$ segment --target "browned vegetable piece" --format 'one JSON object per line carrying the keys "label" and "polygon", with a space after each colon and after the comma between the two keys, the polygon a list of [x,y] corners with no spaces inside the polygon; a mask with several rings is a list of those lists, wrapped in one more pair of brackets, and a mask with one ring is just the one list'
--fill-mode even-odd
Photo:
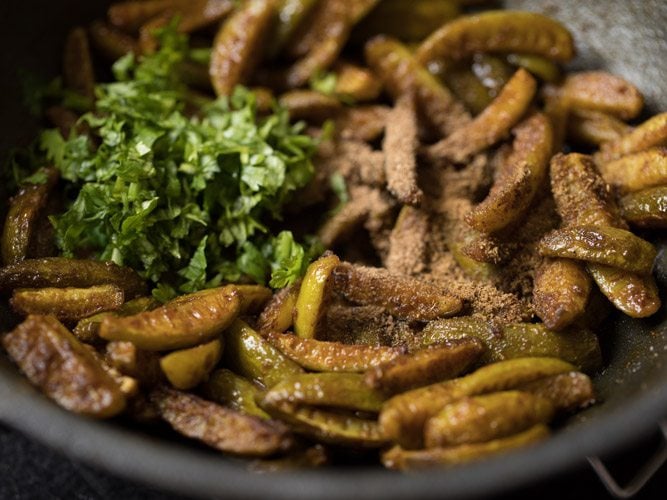
{"label": "browned vegetable piece", "polygon": [[24,184],[16,195],[10,199],[9,207],[5,220],[2,235],[1,249],[3,264],[8,265],[17,263],[25,259],[28,255],[31,240],[34,234],[39,215],[47,204],[49,194],[58,180],[57,171],[51,167],[41,171],[45,177],[45,183],[35,184],[28,183]]}
{"label": "browned vegetable piece", "polygon": [[61,257],[50,257],[39,259],[29,259],[0,268],[0,289],[5,290],[18,288],[65,287],[87,287],[105,284],[115,285],[123,289],[126,299],[129,299],[146,294],[146,284],[136,272],[129,268],[119,266],[109,261],[80,260]]}
{"label": "browned vegetable piece", "polygon": [[190,33],[214,24],[222,19],[234,9],[236,3],[232,0],[187,0],[184,2],[181,0],[179,8],[175,11],[175,15],[181,16],[178,25],[178,31],[185,33]]}
{"label": "browned vegetable piece", "polygon": [[429,216],[426,211],[406,205],[402,207],[398,217],[389,237],[389,248],[385,262],[385,266],[391,273],[407,275],[415,274],[424,270],[426,258],[428,235],[430,228]]}
{"label": "browned vegetable piece", "polygon": [[519,323],[509,324],[498,328],[487,322],[467,317],[462,317],[430,322],[424,329],[422,335],[422,345],[436,344],[440,342],[472,337],[479,339],[484,343],[487,349],[481,356],[480,363],[490,363],[528,356],[539,356],[559,358],[571,363],[581,369],[587,371],[593,371],[599,368],[602,362],[599,342],[597,336],[587,328],[573,327],[561,332],[551,331],[542,324],[536,323]]}
{"label": "browned vegetable piece", "polygon": [[232,323],[239,313],[240,305],[239,292],[232,286],[206,290],[179,297],[156,309],[125,317],[105,317],[101,322],[99,336],[108,340],[124,340],[132,342],[141,349],[160,351],[190,347],[212,339],[219,335]]}
{"label": "browned vegetable piece", "polygon": [[352,27],[356,21],[354,13],[349,10],[357,8],[360,12],[374,4],[378,0],[361,0],[350,4],[344,0],[329,0],[325,2],[321,2],[315,17],[311,22],[303,36],[308,42],[308,50],[302,53],[303,57],[296,62],[288,69],[285,77],[288,87],[292,88],[299,87],[305,84],[320,71],[326,70],[334,63],[347,41]]}
{"label": "browned vegetable piece", "polygon": [[444,77],[448,86],[452,91],[465,105],[474,115],[478,115],[492,102],[493,98],[489,90],[468,67],[455,67],[446,71]]}
{"label": "browned vegetable piece", "polygon": [[526,71],[520,68],[503,88],[499,95],[474,119],[468,124],[460,128],[444,139],[428,148],[428,155],[435,160],[447,159],[461,164],[475,154],[496,143],[508,134],[510,130],[521,118],[528,108],[536,91],[536,80]]}
{"label": "browned vegetable piece", "polygon": [[287,423],[295,433],[303,434],[329,444],[340,445],[358,448],[377,448],[386,444],[387,440],[380,431],[377,421],[358,417],[350,414],[323,410],[306,406],[301,407],[285,403],[267,408],[272,415]]}
{"label": "browned vegetable piece", "polygon": [[222,24],[214,40],[209,70],[213,87],[217,95],[230,95],[235,85],[243,83],[259,62],[264,38],[274,14],[271,0],[249,0],[239,6],[235,12]]}
{"label": "browned vegetable piece", "polygon": [[340,101],[335,97],[311,90],[301,89],[297,89],[282,94],[279,98],[280,105],[287,109],[291,119],[296,120],[305,120],[316,123],[320,123],[327,119],[332,118],[341,107]]}
{"label": "browned vegetable piece", "polygon": [[237,373],[265,387],[271,387],[288,376],[303,373],[302,368],[283,354],[243,321],[237,319],[225,333],[225,343],[224,358],[225,366],[228,366]]}
{"label": "browned vegetable piece", "polygon": [[52,125],[56,127],[64,138],[69,138],[71,131],[77,127],[79,116],[73,111],[63,106],[49,106],[44,113],[45,117]]}
{"label": "browned vegetable piece", "polygon": [[74,412],[101,418],[111,417],[121,412],[125,406],[125,399],[117,384],[106,372],[87,348],[82,344],[54,317],[30,315],[26,320],[2,338],[2,343],[10,357],[19,367],[31,382],[62,407]]}
{"label": "browned vegetable piece", "polygon": [[124,291],[115,285],[100,285],[87,288],[52,288],[30,289],[15,289],[9,303],[16,312],[25,316],[32,314],[52,315],[63,321],[77,321],[97,313],[118,309],[124,302]]}
{"label": "browned vegetable piece", "polygon": [[587,268],[601,291],[613,304],[617,308],[632,318],[641,318],[650,316],[659,310],[661,303],[657,286],[652,276],[642,276],[615,268],[598,264],[588,264]]}
{"label": "browned vegetable piece", "polygon": [[256,416],[265,419],[270,419],[269,415],[257,405],[256,401],[262,398],[262,392],[258,387],[248,380],[238,375],[227,369],[222,368],[213,372],[209,378],[203,385],[202,389],[204,396],[218,403],[247,414]]}
{"label": "browned vegetable piece", "polygon": [[221,358],[223,345],[222,341],[218,338],[204,344],[190,348],[172,352],[162,357],[160,361],[160,365],[164,374],[171,385],[178,389],[187,390],[195,387],[205,380]]}
{"label": "browned vegetable piece", "polygon": [[536,113],[521,122],[514,130],[515,137],[512,154],[507,161],[505,169],[496,179],[487,197],[465,216],[465,220],[472,228],[484,233],[493,233],[502,230],[524,216],[539,189],[545,180],[553,146],[553,131],[548,119],[542,113]]}
{"label": "browned vegetable piece", "polygon": [[[278,14],[270,40],[268,51],[272,58],[276,57],[295,34],[300,27],[306,28],[306,20],[313,9],[319,2],[319,0],[280,0],[278,7]],[[308,52],[307,48],[303,53]]]}
{"label": "browned vegetable piece", "polygon": [[545,57],[537,55],[529,54],[512,53],[507,55],[507,61],[514,66],[522,67],[545,82],[554,82],[560,79],[561,73],[559,66],[551,60]]}
{"label": "browned vegetable piece", "polygon": [[270,289],[261,285],[238,285],[234,285],[239,294],[240,304],[240,314],[255,314],[261,311],[265,305],[272,297],[272,293]]}
{"label": "browned vegetable piece", "polygon": [[101,21],[95,21],[90,25],[89,30],[91,41],[95,48],[107,58],[114,61],[123,56],[129,53],[139,54],[139,48],[137,40],[131,36],[115,28],[108,25]]}
{"label": "browned vegetable piece", "polygon": [[396,358],[403,352],[400,348],[381,346],[355,345],[301,338],[291,334],[269,333],[266,339],[284,354],[304,368],[315,371],[350,372],[362,372],[372,367]]}
{"label": "browned vegetable piece", "polygon": [[554,230],[542,237],[538,246],[538,251],[544,256],[576,259],[605,265],[644,275],[651,272],[657,252],[652,244],[636,236],[629,231],[606,226],[570,226],[565,228]]}
{"label": "browned vegetable piece", "polygon": [[376,305],[384,307],[390,313],[400,318],[417,321],[426,321],[440,317],[453,315],[459,312],[463,306],[460,299],[441,290],[437,287],[414,278],[392,274],[385,269],[360,266],[342,262],[336,267],[333,273],[333,286],[336,291],[352,302],[364,305]]}
{"label": "browned vegetable piece", "polygon": [[473,56],[472,63],[470,67],[472,72],[489,92],[490,97],[494,98],[498,96],[507,83],[511,80],[512,76],[516,73],[517,69],[508,64],[506,61],[499,57],[484,53],[480,53]]}
{"label": "browned vegetable piece", "polygon": [[[608,226],[626,229],[627,225],[619,215],[610,193],[602,179],[597,173],[595,165],[589,157],[579,154],[555,155],[551,162],[551,185],[558,212],[566,225],[592,225]],[[657,292],[657,286],[651,276],[641,276],[599,264],[589,263],[587,267],[603,294],[620,310],[632,317],[643,317],[650,316],[658,310],[661,302]]]}
{"label": "browned vegetable piece", "polygon": [[385,398],[382,394],[364,384],[364,378],[362,374],[352,373],[310,373],[289,376],[271,388],[265,395],[262,401],[262,406],[266,408],[279,407],[284,404],[299,406],[330,407],[375,413],[379,411]]}
{"label": "browned vegetable piece", "polygon": [[499,10],[461,17],[446,24],[431,34],[419,47],[416,53],[416,58],[420,63],[425,64],[432,60],[447,59],[461,60],[475,53],[511,53],[516,52],[542,56],[558,62],[567,62],[573,58],[575,51],[572,36],[564,26],[554,19],[537,13],[506,10]]}
{"label": "browned vegetable piece", "polygon": [[105,358],[107,362],[121,373],[135,378],[139,380],[143,386],[152,387],[163,381],[164,377],[160,365],[160,359],[157,353],[138,349],[133,343],[125,341],[112,341],[106,344],[105,353]]}
{"label": "browned vegetable piece", "polygon": [[395,99],[406,93],[414,93],[420,114],[442,135],[446,136],[470,121],[470,117],[464,107],[429,71],[416,61],[409,49],[395,39],[382,36],[378,36],[369,41],[365,47],[365,56],[368,64],[382,80],[387,91]]}
{"label": "browned vegetable piece", "polygon": [[159,47],[159,40],[157,34],[158,32],[169,24],[172,18],[172,14],[166,11],[165,12],[150,20],[139,28],[138,46],[142,55],[149,55],[155,53]]}
{"label": "browned vegetable piece", "polygon": [[426,421],[439,412],[448,404],[466,397],[513,389],[522,384],[545,377],[571,371],[575,367],[564,361],[553,358],[532,358],[528,357],[504,361],[485,366],[467,376],[412,390],[393,397],[384,404],[379,417],[380,426],[384,435],[406,448],[419,448],[423,440],[423,428]]}
{"label": "browned vegetable piece", "polygon": [[574,142],[599,146],[605,142],[614,141],[631,131],[632,127],[620,120],[608,114],[597,111],[583,110],[571,110],[568,120],[567,127],[568,139]]}
{"label": "browned vegetable piece", "polygon": [[150,396],[151,401],[155,404],[161,417],[178,432],[190,438],[197,439],[218,450],[243,456],[256,457],[269,456],[286,451],[293,446],[293,439],[286,427],[280,422],[270,421],[244,414],[232,409],[223,407],[211,402],[206,401],[194,395],[167,388],[161,388],[153,391]]}
{"label": "browned vegetable piece", "polygon": [[73,331],[74,335],[80,340],[87,343],[92,343],[99,340],[99,327],[103,318],[112,314],[116,314],[125,316],[140,313],[152,309],[158,305],[157,301],[151,297],[140,297],[123,303],[115,312],[104,312],[87,317],[78,322]]}
{"label": "browned vegetable piece", "polygon": [[400,356],[369,369],[366,373],[365,380],[366,384],[386,394],[395,394],[408,390],[456,377],[467,370],[479,357],[485,348],[482,342],[474,338],[463,338],[459,340],[448,341],[442,344],[431,346],[413,353]]}
{"label": "browned vegetable piece", "polygon": [[609,190],[597,171],[596,167],[590,157],[575,152],[567,155],[559,154],[551,158],[550,171],[551,186],[558,212],[566,226],[571,225],[594,225],[626,228],[621,222],[619,226],[619,218]]}
{"label": "browned vegetable piece", "polygon": [[419,142],[417,120],[414,97],[412,93],[401,95],[387,118],[383,148],[385,156],[385,170],[387,181],[387,188],[402,204],[417,205],[422,201],[423,193],[417,184],[417,171],[416,152]]}
{"label": "browned vegetable piece", "polygon": [[544,425],[536,425],[530,429],[515,435],[482,443],[466,444],[452,447],[427,449],[414,451],[406,450],[397,445],[382,455],[382,462],[387,468],[403,470],[423,469],[461,464],[489,457],[544,440],[549,436],[549,428]]}
{"label": "browned vegetable piece", "polygon": [[625,220],[636,226],[651,228],[663,228],[667,227],[667,186],[662,186],[651,188],[629,194],[620,199],[620,203],[621,213]]}
{"label": "browned vegetable piece", "polygon": [[613,161],[600,165],[600,171],[605,181],[614,186],[623,192],[630,192],[663,185],[667,185],[667,148],[653,148],[641,152],[627,155]]}
{"label": "browned vegetable piece", "polygon": [[374,100],[378,98],[382,89],[382,83],[372,72],[365,68],[348,62],[340,62],[335,65],[336,82],[334,90],[335,94],[343,99],[351,100],[355,103]]}
{"label": "browned vegetable piece", "polygon": [[110,23],[126,31],[136,31],[148,21],[176,6],[180,0],[145,0],[143,1],[131,0],[116,3],[110,6],[107,12],[107,16]]}
{"label": "browned vegetable piece", "polygon": [[559,412],[570,412],[589,405],[593,403],[595,398],[593,383],[587,375],[579,372],[569,372],[547,377],[519,386],[519,390],[531,393],[542,398],[549,400],[555,409]]}
{"label": "browned vegetable piece", "polygon": [[294,309],[294,329],[297,336],[305,338],[314,338],[325,315],[331,281],[334,270],[340,261],[337,256],[329,252],[308,266],[301,285]]}
{"label": "browned vegetable piece", "polygon": [[485,442],[510,436],[526,430],[538,424],[546,424],[553,418],[554,408],[550,401],[527,392],[515,391],[503,391],[464,399],[445,406],[443,410],[426,423],[424,440],[427,448],[433,448]]}
{"label": "browned vegetable piece", "polygon": [[533,287],[533,306],[537,315],[550,330],[560,330],[570,325],[584,314],[592,286],[591,279],[582,263],[567,259],[544,259],[536,270]]}
{"label": "browned vegetable piece", "polygon": [[347,140],[370,142],[376,139],[383,133],[390,108],[382,105],[368,105],[362,106],[346,107],[340,111],[334,121],[336,134],[341,138]]}
{"label": "browned vegetable piece", "polygon": [[363,40],[379,34],[385,34],[399,39],[406,42],[418,42],[422,40],[446,22],[452,20],[460,14],[460,8],[456,2],[437,0],[414,0],[407,2],[403,0],[383,0],[354,28],[352,40]]}
{"label": "browned vegetable piece", "polygon": [[604,112],[622,119],[633,119],[640,113],[643,106],[643,98],[640,92],[634,85],[619,77],[603,71],[584,71],[586,72],[571,73],[567,75],[561,89],[562,97],[570,107]]}
{"label": "browned vegetable piece", "polygon": [[91,106],[95,98],[95,79],[92,60],[86,31],[80,27],[76,27],[69,32],[65,44],[63,60],[63,78],[66,86],[76,92],[89,99]]}
{"label": "browned vegetable piece", "polygon": [[299,281],[291,285],[276,292],[268,302],[258,318],[257,325],[259,331],[263,334],[270,332],[276,332],[281,333],[286,331],[292,326],[294,309],[300,289],[301,282]]}
{"label": "browned vegetable piece", "polygon": [[655,115],[636,127],[631,131],[617,139],[606,143],[602,145],[600,151],[594,155],[595,160],[597,164],[603,164],[629,154],[636,153],[654,147],[667,146],[667,112]]}

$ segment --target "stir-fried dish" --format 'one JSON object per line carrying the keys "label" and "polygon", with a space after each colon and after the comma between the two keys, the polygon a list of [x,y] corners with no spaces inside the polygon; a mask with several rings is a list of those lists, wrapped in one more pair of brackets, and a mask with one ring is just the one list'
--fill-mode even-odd
{"label": "stir-fried dish", "polygon": [[590,376],[604,366],[597,331],[613,308],[633,318],[651,317],[661,306],[652,270],[656,254],[650,232],[667,226],[667,113],[643,117],[643,96],[632,83],[601,70],[564,72],[575,55],[573,36],[561,23],[538,13],[494,10],[463,0],[147,0],[113,3],[105,18],[72,30],[65,41],[62,77],[31,97],[49,124],[32,145],[12,155],[7,170],[13,190],[2,229],[0,287],[16,316],[16,328],[1,335],[5,351],[33,384],[65,409],[93,417],[129,419],[152,428],[164,427],[232,455],[254,458],[253,466],[265,470],[324,465],[348,448],[395,469],[451,466],[541,441],[566,416],[597,401]]}

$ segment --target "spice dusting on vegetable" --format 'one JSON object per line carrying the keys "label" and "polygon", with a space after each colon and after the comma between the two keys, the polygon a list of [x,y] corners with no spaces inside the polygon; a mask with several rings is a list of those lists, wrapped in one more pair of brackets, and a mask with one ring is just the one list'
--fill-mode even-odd
{"label": "spice dusting on vegetable", "polygon": [[[228,454],[256,459],[251,468],[265,470],[326,465],[346,447],[400,470],[462,464],[543,440],[560,417],[596,402],[592,376],[604,366],[597,331],[612,307],[631,317],[649,317],[662,306],[652,271],[656,253],[648,229],[667,227],[667,113],[634,125],[644,99],[633,84],[604,71],[562,72],[575,53],[572,34],[560,22],[536,13],[505,11],[464,13],[467,2],[374,0],[356,2],[313,0],[115,2],[105,19],[72,31],[65,44],[63,78],[31,96],[33,111],[41,106],[54,128],[43,131],[33,147],[14,155],[9,170],[17,184],[2,231],[0,289],[23,322],[1,337],[5,350],[33,384],[66,409],[101,419],[118,415],[162,425]],[[95,82],[96,75],[108,74],[100,59],[111,62],[111,82]]]}

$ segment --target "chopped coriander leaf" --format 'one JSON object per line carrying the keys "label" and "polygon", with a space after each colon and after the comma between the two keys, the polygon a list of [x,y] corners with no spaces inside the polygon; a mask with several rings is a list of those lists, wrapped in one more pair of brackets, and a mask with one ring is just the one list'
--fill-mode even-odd
{"label": "chopped coriander leaf", "polygon": [[44,153],[74,189],[73,200],[65,212],[53,218],[58,244],[65,255],[94,251],[98,257],[132,267],[157,285],[153,295],[163,301],[177,293],[190,292],[225,281],[236,281],[245,276],[273,286],[284,286],[299,278],[317,246],[303,247],[286,231],[273,238],[266,229],[269,222],[280,219],[283,207],[297,189],[304,187],[314,175],[311,159],[315,146],[314,140],[302,132],[302,124],[290,124],[286,110],[276,107],[273,115],[261,118],[256,115],[254,94],[239,86],[230,98],[205,103],[193,111],[188,89],[179,78],[178,66],[188,54],[187,40],[171,27],[162,31],[160,51],[138,60],[130,54],[114,63],[115,82],[97,85],[96,112],[82,116],[96,139],[74,133],[66,140],[55,130],[44,131],[39,142]]}

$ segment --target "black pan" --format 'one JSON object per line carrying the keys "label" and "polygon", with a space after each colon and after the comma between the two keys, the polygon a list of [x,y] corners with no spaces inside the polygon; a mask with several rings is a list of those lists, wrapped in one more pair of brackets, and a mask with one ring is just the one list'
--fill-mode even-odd
{"label": "black pan", "polygon": [[[63,411],[32,388],[4,356],[0,354],[0,420],[74,458],[124,476],[176,492],[207,497],[309,498],[431,498],[484,497],[527,485],[584,464],[587,456],[603,456],[621,449],[657,429],[658,422],[667,416],[667,323],[664,309],[653,319],[638,321],[616,315],[600,333],[608,368],[594,378],[603,402],[577,415],[551,439],[539,445],[479,463],[453,469],[405,475],[363,465],[262,476],[247,471],[244,463],[178,439],[167,439],[118,422],[98,422]],[[650,110],[667,109],[667,69],[663,55],[667,54],[667,3],[660,0],[579,1],[575,0],[517,1],[506,2],[509,7],[541,11],[561,19],[575,34],[581,56],[576,67],[605,68],[634,82],[645,93]],[[101,15],[107,2],[63,0],[57,1],[23,0],[0,3],[2,53],[0,57],[0,158],[4,159],[9,149],[30,139],[37,126],[22,108],[18,73],[20,68],[48,77],[59,73],[60,50],[67,28]],[[667,258],[663,244],[656,270],[662,291],[667,290]],[[6,311],[0,309],[0,319],[7,321]]]}

